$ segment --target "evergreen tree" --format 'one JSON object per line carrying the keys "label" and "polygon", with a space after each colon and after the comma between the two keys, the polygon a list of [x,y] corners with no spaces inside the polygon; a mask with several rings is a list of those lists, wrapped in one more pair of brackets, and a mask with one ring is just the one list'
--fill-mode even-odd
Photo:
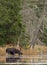
{"label": "evergreen tree", "polygon": [[21,0],[0,0],[0,45],[9,44],[10,44],[10,43],[14,45],[15,43],[17,45],[18,43],[21,47],[26,48],[27,44],[28,46],[27,42],[29,41],[29,37],[28,34],[25,33],[26,30],[25,27],[22,22],[22,17],[20,13],[21,9],[22,9],[21,6]]}
{"label": "evergreen tree", "polygon": [[21,8],[20,6],[21,4],[21,0],[0,0],[0,44],[9,43],[16,43],[17,39],[18,35],[19,36],[22,29],[22,25],[20,12]]}

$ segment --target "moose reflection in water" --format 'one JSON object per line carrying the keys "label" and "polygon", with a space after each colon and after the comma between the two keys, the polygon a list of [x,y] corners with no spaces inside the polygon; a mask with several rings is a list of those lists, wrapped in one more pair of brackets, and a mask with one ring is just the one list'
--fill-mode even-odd
{"label": "moose reflection in water", "polygon": [[[8,54],[6,58],[6,62],[16,62],[16,61],[21,59],[20,56],[20,55],[24,54],[19,50],[14,48],[7,48],[6,51],[7,55]],[[15,54],[18,54],[18,57],[15,57]],[[9,57],[9,55],[10,55],[10,56]]]}

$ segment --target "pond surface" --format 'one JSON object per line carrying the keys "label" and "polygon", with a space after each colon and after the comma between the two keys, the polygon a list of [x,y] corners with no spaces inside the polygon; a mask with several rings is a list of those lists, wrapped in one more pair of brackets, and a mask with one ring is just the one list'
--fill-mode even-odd
{"label": "pond surface", "polygon": [[[8,63],[12,65],[14,62],[14,65],[43,65],[47,65],[47,55],[23,55],[17,58],[13,56],[9,57],[4,56],[0,56],[0,63],[6,63],[7,64]],[[21,64],[19,64],[19,63],[20,63]]]}

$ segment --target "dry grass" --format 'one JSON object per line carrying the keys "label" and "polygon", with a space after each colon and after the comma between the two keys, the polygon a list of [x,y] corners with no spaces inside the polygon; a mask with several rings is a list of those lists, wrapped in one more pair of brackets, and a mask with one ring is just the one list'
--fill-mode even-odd
{"label": "dry grass", "polygon": [[[47,46],[42,46],[36,45],[33,50],[32,48],[26,50],[24,49],[20,50],[24,53],[23,54],[28,55],[32,54],[30,55],[36,55],[40,53],[42,50],[43,53],[47,53]],[[14,47],[12,46],[7,45],[4,47],[0,47],[0,55],[6,55],[6,48],[12,48]],[[15,49],[17,47],[15,46],[14,46]]]}
{"label": "dry grass", "polygon": [[22,49],[22,52],[27,55],[37,55],[41,53],[39,52],[44,52],[42,53],[47,54],[47,46],[42,46],[36,45],[33,50],[32,48],[31,48],[27,50]]}
{"label": "dry grass", "polygon": [[5,53],[6,48],[4,47],[0,47],[0,56],[6,55],[6,51]]}

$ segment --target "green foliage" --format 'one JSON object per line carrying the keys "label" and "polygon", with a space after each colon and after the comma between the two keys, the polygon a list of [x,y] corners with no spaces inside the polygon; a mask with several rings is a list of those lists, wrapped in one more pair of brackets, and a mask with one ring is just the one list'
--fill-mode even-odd
{"label": "green foliage", "polygon": [[43,28],[42,26],[41,28],[43,32],[42,34],[40,31],[39,38],[41,41],[41,42],[45,43],[46,46],[47,44],[47,24],[43,26],[45,27]]}
{"label": "green foliage", "polygon": [[[27,46],[27,42],[29,41],[29,37],[28,34],[25,33],[26,30],[24,24],[23,26],[22,17],[20,13],[20,12],[22,8],[21,7],[21,0],[0,0],[0,45],[3,45],[7,43],[9,44],[9,43],[13,44],[17,44],[18,42],[19,41],[20,46],[24,48]],[[21,40],[19,40],[19,39],[20,39]]]}
{"label": "green foliage", "polygon": [[21,37],[20,38],[20,46],[25,49],[28,49],[29,44],[30,46],[29,42],[30,38],[29,34],[25,33],[22,33]]}
{"label": "green foliage", "polygon": [[21,11],[21,5],[20,7],[21,3],[21,0],[0,0],[0,44],[10,43],[8,42],[12,43],[16,43],[17,39],[17,38],[20,34],[21,31],[23,27],[21,20],[20,9]]}

